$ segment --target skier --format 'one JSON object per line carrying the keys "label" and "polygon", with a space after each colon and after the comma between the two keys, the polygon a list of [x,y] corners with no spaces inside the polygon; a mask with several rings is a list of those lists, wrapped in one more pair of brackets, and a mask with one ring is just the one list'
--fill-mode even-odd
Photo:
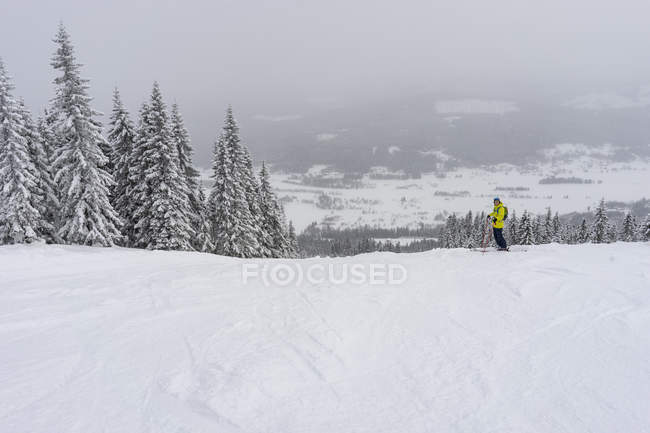
{"label": "skier", "polygon": [[508,249],[506,241],[503,236],[504,219],[507,218],[507,210],[500,201],[499,197],[494,197],[494,211],[488,215],[487,220],[491,220],[493,228],[494,237],[500,251],[507,251]]}

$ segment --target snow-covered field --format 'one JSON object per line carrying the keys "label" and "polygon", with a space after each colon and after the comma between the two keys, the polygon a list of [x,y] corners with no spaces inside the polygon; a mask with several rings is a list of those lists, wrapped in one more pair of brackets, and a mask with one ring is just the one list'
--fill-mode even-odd
{"label": "snow-covered field", "polygon": [[440,250],[410,255],[379,253],[340,259],[316,259],[288,262],[291,266],[401,264],[409,274],[402,285],[339,284],[323,283],[271,288],[258,279],[242,284],[242,261],[207,254],[56,246],[0,246],[0,431],[13,433],[174,432],[384,432],[641,433],[650,431],[650,243],[531,247],[528,252],[483,254],[462,250]]}
{"label": "snow-covered field", "polygon": [[[543,214],[549,206],[560,213],[581,212],[594,209],[601,199],[629,202],[650,197],[650,161],[640,159],[624,163],[610,162],[600,158],[613,150],[607,146],[590,150],[589,154],[584,153],[585,148],[575,145],[560,145],[545,152],[548,162],[528,167],[505,165],[478,169],[462,168],[447,172],[444,177],[426,173],[421,179],[404,179],[378,180],[364,176],[361,188],[349,189],[296,185],[289,174],[273,174],[273,184],[279,197],[286,199],[285,208],[288,217],[300,231],[313,222],[326,222],[334,227],[366,225],[385,227],[413,226],[436,223],[436,215],[441,223],[450,212],[463,214],[469,211],[491,210],[493,196],[499,196],[509,208],[520,215],[525,210]],[[591,182],[575,184],[539,184],[540,180],[550,177],[577,178]],[[332,197],[335,207],[327,209],[316,206],[322,193]]]}

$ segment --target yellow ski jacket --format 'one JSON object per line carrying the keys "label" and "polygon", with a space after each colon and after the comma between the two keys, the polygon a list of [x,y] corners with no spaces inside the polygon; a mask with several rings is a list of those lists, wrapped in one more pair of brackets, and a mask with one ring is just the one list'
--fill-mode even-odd
{"label": "yellow ski jacket", "polygon": [[494,228],[503,228],[504,226],[504,222],[503,220],[505,215],[505,211],[502,203],[499,203],[498,205],[494,207],[494,211],[488,215],[493,218],[492,220],[492,224]]}

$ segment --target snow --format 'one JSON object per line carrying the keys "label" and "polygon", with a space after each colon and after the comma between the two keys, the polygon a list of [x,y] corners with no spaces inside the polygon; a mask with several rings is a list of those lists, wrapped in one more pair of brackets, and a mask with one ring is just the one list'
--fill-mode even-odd
{"label": "snow", "polygon": [[549,148],[543,149],[539,152],[548,159],[559,158],[567,158],[596,157],[606,158],[614,155],[617,150],[622,150],[622,148],[615,146],[610,143],[606,143],[599,146],[587,146],[582,143],[561,143]]}
{"label": "snow", "polygon": [[434,156],[439,161],[445,162],[450,161],[456,159],[451,156],[442,150],[440,149],[430,149],[432,150],[422,151],[421,150],[420,154],[430,156]]}
{"label": "snow", "polygon": [[[382,168],[374,168],[363,178],[359,188],[327,188],[305,185],[296,186],[296,181],[290,174],[276,173],[272,174],[272,183],[278,196],[283,200],[287,216],[299,232],[313,222],[326,222],[335,227],[350,227],[365,225],[386,227],[412,226],[442,222],[449,213],[465,214],[469,211],[491,210],[494,195],[502,198],[510,210],[520,215],[525,211],[544,214],[549,206],[560,213],[585,212],[596,207],[601,198],[611,201],[631,202],[648,197],[648,185],[650,181],[650,160],[640,158],[627,162],[614,162],[601,158],[617,148],[607,145],[588,150],[588,155],[581,144],[562,144],[545,151],[546,161],[530,166],[517,166],[506,164],[476,168],[461,167],[447,170],[442,177],[434,173],[424,173],[420,179],[372,179],[373,175],[382,173]],[[324,193],[341,200],[342,209],[322,209],[317,207],[318,197]],[[539,184],[540,180],[550,177],[576,177],[592,182],[579,184]],[[317,177],[324,170],[322,166],[315,166],[308,173]]]}
{"label": "snow", "polygon": [[650,243],[530,247],[526,253],[479,254],[464,250],[439,250],[413,255],[382,253],[335,259],[317,259],[281,262],[292,266],[400,263],[409,273],[403,285],[304,284],[269,288],[257,280],[242,284],[241,269],[244,263],[279,263],[275,261],[245,261],[206,254],[45,245],[0,247],[0,432],[23,432],[285,432],[573,432],[650,432]]}
{"label": "snow", "polygon": [[326,173],[330,170],[330,166],[325,164],[320,164],[316,165],[313,165],[305,174],[308,176],[316,176],[321,175]]}

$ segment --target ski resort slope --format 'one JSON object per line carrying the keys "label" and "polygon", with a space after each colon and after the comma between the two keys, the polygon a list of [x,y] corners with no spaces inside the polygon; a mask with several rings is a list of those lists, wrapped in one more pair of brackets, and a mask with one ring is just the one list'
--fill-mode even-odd
{"label": "ski resort slope", "polygon": [[242,282],[242,264],[251,262],[205,254],[59,246],[0,246],[0,433],[177,432],[323,432],[392,432],[635,433],[650,432],[650,243],[608,245],[536,246],[523,253],[478,253],[465,250],[439,250],[413,255],[381,253],[338,259],[314,259],[290,262],[294,266],[398,263],[408,271],[407,281],[399,285],[323,283],[268,287],[259,279]]}

